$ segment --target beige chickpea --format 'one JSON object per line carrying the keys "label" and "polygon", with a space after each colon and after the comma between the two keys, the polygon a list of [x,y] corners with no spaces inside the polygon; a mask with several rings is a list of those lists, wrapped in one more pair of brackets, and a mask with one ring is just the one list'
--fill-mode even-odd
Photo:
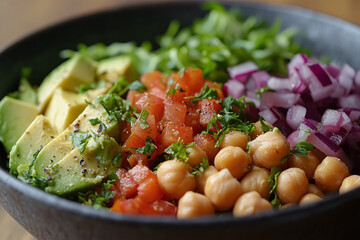
{"label": "beige chickpea", "polygon": [[238,179],[242,177],[245,173],[247,173],[250,169],[251,160],[247,154],[242,148],[238,147],[229,146],[220,150],[217,155],[216,155],[214,160],[214,164],[217,170],[221,170],[225,168],[229,170],[233,177]]}
{"label": "beige chickpea", "polygon": [[314,184],[309,184],[309,190],[308,192],[316,195],[320,197],[321,198],[325,197],[324,196],[324,195],[319,187]]}
{"label": "beige chickpea", "polygon": [[203,158],[206,158],[207,160],[207,156],[205,152],[199,147],[195,145],[185,148],[187,149],[185,150],[189,153],[188,157],[188,161],[187,162],[190,166],[194,167],[202,163],[203,162]]}
{"label": "beige chickpea", "polygon": [[177,217],[180,219],[185,219],[215,214],[215,209],[213,205],[209,199],[204,195],[190,191],[189,191],[184,194],[180,200],[179,199],[178,206]]}
{"label": "beige chickpea", "polygon": [[350,175],[347,167],[344,162],[342,162],[339,158],[333,157],[326,157],[318,166],[315,171],[314,176],[316,185],[324,192],[326,193],[331,192],[338,191],[343,181],[346,177]]}
{"label": "beige chickpea", "polygon": [[358,187],[360,187],[360,176],[358,175],[352,175],[350,176],[345,178],[342,183],[340,187],[339,192],[341,194],[352,190]]}
{"label": "beige chickpea", "polygon": [[205,194],[211,201],[214,205],[216,210],[221,211],[225,211],[231,209],[237,199],[242,193],[241,185],[239,181],[232,176],[228,169],[222,169],[220,172],[212,174],[206,181],[205,188],[204,190]]}
{"label": "beige chickpea", "polygon": [[309,187],[309,183],[304,171],[298,168],[289,168],[280,173],[277,184],[276,188],[276,192],[279,199],[283,204],[290,203],[298,203],[303,196],[308,192]]}
{"label": "beige chickpea", "polygon": [[243,194],[237,200],[233,209],[233,214],[235,217],[239,217],[251,215],[261,212],[272,210],[272,206],[269,201],[263,198],[261,198],[260,194],[257,192],[254,191]]}
{"label": "beige chickpea", "polygon": [[286,203],[288,204],[284,204],[280,206],[280,209],[286,209],[291,208],[297,206],[297,204],[291,203]]}
{"label": "beige chickpea", "polygon": [[262,198],[269,199],[269,193],[270,183],[268,180],[270,173],[267,169],[263,168],[254,167],[253,169],[242,178],[240,182],[242,187],[243,192],[249,192],[254,191],[258,192],[261,196]]}
{"label": "beige chickpea", "polygon": [[[262,129],[262,125],[260,121],[258,121],[253,125],[255,125],[255,129],[252,133],[251,135],[251,139],[253,140],[260,135],[264,133]],[[273,129],[273,126],[269,123],[265,121],[263,121],[264,123],[272,129]]]}
{"label": "beige chickpea", "polygon": [[313,179],[315,170],[320,163],[320,161],[314,151],[309,151],[306,156],[292,155],[290,157],[288,161],[288,166],[291,167],[296,167],[301,169],[304,170],[304,171],[306,175],[309,180]]}
{"label": "beige chickpea", "polygon": [[309,194],[304,195],[301,199],[299,203],[301,205],[303,205],[315,202],[320,201],[323,199],[317,195],[311,193],[307,193]]}
{"label": "beige chickpea", "polygon": [[270,169],[275,166],[281,165],[281,160],[290,153],[290,145],[288,141],[283,134],[276,132],[266,132],[255,139],[248,144],[250,149],[250,156],[254,162],[256,166],[263,167]]}
{"label": "beige chickpea", "polygon": [[192,168],[187,164],[179,160],[175,159],[173,160],[169,160],[162,163],[159,167],[157,171],[157,176],[160,188],[167,197],[171,199],[180,199],[187,191],[191,191],[195,189],[196,182],[195,181],[195,177],[191,174]]}
{"label": "beige chickpea", "polygon": [[226,133],[220,145],[220,148],[224,148],[228,146],[240,147],[241,148],[244,150],[246,150],[247,144],[250,140],[249,136],[244,133],[245,132],[237,131],[231,131],[227,133]]}
{"label": "beige chickpea", "polygon": [[196,191],[200,193],[204,193],[205,184],[208,177],[213,174],[218,172],[218,170],[213,166],[209,166],[206,170],[202,172],[197,174],[196,177]]}

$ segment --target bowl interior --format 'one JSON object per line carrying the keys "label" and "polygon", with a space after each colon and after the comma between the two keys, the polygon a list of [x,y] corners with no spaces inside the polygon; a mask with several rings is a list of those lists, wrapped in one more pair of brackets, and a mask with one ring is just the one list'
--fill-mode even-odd
{"label": "bowl interior", "polygon": [[[76,49],[77,44],[82,43],[89,45],[101,42],[107,44],[117,41],[122,42],[135,41],[140,43],[146,40],[154,41],[158,35],[164,33],[171,20],[179,20],[183,26],[190,25],[194,19],[204,16],[206,12],[201,9],[201,3],[195,2],[173,3],[137,6],[117,9],[83,17],[62,23],[34,34],[14,44],[0,53],[0,98],[17,88],[22,68],[29,66],[33,69],[31,80],[33,84],[39,84],[48,73],[63,61],[59,56],[60,51],[66,49]],[[294,26],[302,32],[295,38],[302,47],[309,48],[314,56],[328,56],[341,63],[347,63],[356,69],[360,69],[360,28],[345,21],[304,9],[267,5],[244,3],[232,3],[225,6],[232,5],[241,9],[245,16],[256,15],[270,23],[277,18],[282,19],[282,28]],[[92,209],[79,207],[70,202],[42,192],[20,182],[16,179],[6,175],[6,153],[1,149],[1,161],[0,182],[6,180],[6,187],[19,191],[37,201],[41,201],[50,206],[55,206],[56,200],[60,203],[55,207],[61,210],[82,214],[92,218],[100,217],[101,219],[141,221],[150,222],[144,218],[139,220],[130,218],[115,216],[102,212],[96,212]],[[330,197],[328,204],[321,208],[317,208],[320,211],[342,204],[345,200],[360,195],[357,190],[353,195],[349,194],[343,197]],[[272,213],[266,216],[265,220],[276,214],[287,216],[295,212],[299,215],[307,214],[316,209],[310,205],[306,213],[296,210],[286,211],[282,213]],[[200,224],[211,221],[211,219],[196,221]],[[154,221],[161,224],[166,224],[166,221]],[[332,201],[339,198],[336,204]],[[256,222],[260,218],[252,218]],[[215,220],[219,223],[224,220]],[[231,218],[226,218],[225,223]]]}

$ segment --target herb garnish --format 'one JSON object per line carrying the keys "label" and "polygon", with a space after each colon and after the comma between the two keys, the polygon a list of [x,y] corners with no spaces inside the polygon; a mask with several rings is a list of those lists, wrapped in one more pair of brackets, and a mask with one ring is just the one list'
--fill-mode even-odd
{"label": "herb garnish", "polygon": [[278,178],[282,170],[279,166],[275,166],[273,167],[272,168],[268,180],[270,183],[270,195],[271,203],[273,207],[279,207],[280,205],[280,201],[277,196],[276,191],[276,187],[278,182]]}
{"label": "herb garnish", "polygon": [[207,158],[203,157],[203,159],[202,163],[201,163],[193,168],[192,175],[196,175],[195,176],[199,173],[201,173],[205,171],[209,166],[209,162],[208,162]]}
{"label": "herb garnish", "polygon": [[153,140],[148,136],[146,139],[145,146],[140,148],[133,148],[136,152],[141,153],[145,155],[153,154],[156,149],[157,148],[156,145],[155,145]]}
{"label": "herb garnish", "polygon": [[149,125],[146,121],[148,117],[149,113],[146,109],[142,109],[142,110],[139,117],[139,122],[141,129],[145,129],[149,127]]}
{"label": "herb garnish", "polygon": [[299,156],[307,156],[308,152],[309,151],[313,150],[315,148],[314,145],[308,142],[299,142],[294,146],[296,146],[295,149],[290,151],[290,154],[295,154]]}
{"label": "herb garnish", "polygon": [[100,120],[98,119],[100,118],[95,118],[93,119],[89,119],[89,121],[92,125],[93,126],[97,125],[98,124],[100,125],[99,130],[99,132],[101,132],[107,129],[106,125]]}
{"label": "herb garnish", "polygon": [[163,151],[167,154],[166,159],[179,159],[185,162],[189,161],[188,160],[188,157],[190,153],[186,151],[186,148],[192,146],[196,144],[193,142],[192,142],[188,144],[183,144],[185,143],[181,140],[178,140],[178,141],[172,144],[167,148]]}
{"label": "herb garnish", "polygon": [[207,85],[206,84],[200,93],[199,93],[194,96],[186,97],[187,99],[191,99],[193,102],[198,101],[205,99],[218,99],[218,94],[216,89],[211,88]]}
{"label": "herb garnish", "polygon": [[108,176],[107,181],[102,183],[100,187],[100,191],[92,190],[89,191],[84,193],[79,191],[78,196],[78,201],[88,206],[93,206],[94,208],[107,209],[108,207],[107,205],[114,196],[114,193],[110,190],[115,181],[119,180],[116,174],[114,173],[113,173]]}
{"label": "herb garnish", "polygon": [[88,84],[84,84],[77,87],[75,89],[77,92],[82,94],[87,92],[87,91],[95,89],[102,88],[106,86],[106,82],[104,81],[99,81],[94,83]]}
{"label": "herb garnish", "polygon": [[72,142],[73,146],[78,148],[80,153],[82,154],[85,151],[88,140],[92,135],[88,133],[81,132],[77,132],[75,133],[71,133],[71,137],[70,135],[69,140]]}
{"label": "herb garnish", "polygon": [[[237,100],[231,96],[229,96],[221,103],[222,109],[218,114],[215,111],[213,114],[213,118],[209,122],[206,129],[202,134],[211,134],[217,142],[216,143],[215,147],[219,147],[226,133],[232,130],[241,131],[248,135],[252,133],[255,129],[255,125],[247,119],[250,118],[244,113],[247,108],[248,104],[245,100],[244,96]],[[218,123],[222,124],[220,129]]]}
{"label": "herb garnish", "polygon": [[265,123],[263,118],[261,116],[259,120],[261,124],[261,126],[263,133],[265,133],[269,131],[273,131],[272,130],[271,126],[270,126]]}

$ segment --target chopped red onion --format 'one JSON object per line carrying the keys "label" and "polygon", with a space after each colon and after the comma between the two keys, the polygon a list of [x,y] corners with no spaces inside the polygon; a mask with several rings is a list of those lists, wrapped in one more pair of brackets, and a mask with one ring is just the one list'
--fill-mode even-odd
{"label": "chopped red onion", "polygon": [[224,84],[223,89],[226,95],[230,95],[237,99],[238,99],[243,96],[245,91],[245,87],[244,84],[236,80],[229,80]]}
{"label": "chopped red onion", "polygon": [[296,93],[302,93],[307,87],[307,86],[303,80],[301,78],[298,73],[299,72],[295,72],[290,74],[289,78],[292,83],[294,87],[293,87],[292,91]]}
{"label": "chopped red onion", "polygon": [[281,115],[274,109],[268,108],[259,112],[259,116],[261,116],[264,120],[273,125],[274,124],[281,118]]}
{"label": "chopped red onion", "polygon": [[338,81],[341,87],[342,86],[345,90],[345,94],[341,96],[347,95],[349,94],[352,88],[354,83],[355,71],[354,69],[347,64],[345,64],[342,69],[338,78]]}
{"label": "chopped red onion", "polygon": [[323,128],[324,126],[327,130],[335,132],[338,132],[340,128],[342,125],[344,119],[342,113],[342,112],[335,110],[328,109],[324,114],[321,121]]}
{"label": "chopped red onion", "polygon": [[291,91],[295,87],[293,82],[288,79],[288,78],[270,77],[270,78],[267,83],[268,87],[275,90],[287,90]]}
{"label": "chopped red onion", "polygon": [[293,93],[289,93],[283,92],[285,93],[275,92],[266,92],[262,93],[262,99],[261,106],[278,107],[289,108],[297,103],[300,97],[300,94]]}
{"label": "chopped red onion", "polygon": [[324,135],[320,133],[313,133],[312,135],[311,133],[307,139],[307,141],[311,143],[319,150],[328,156],[336,157],[340,158],[348,167],[350,171],[351,170],[353,165],[352,161],[348,158],[341,148]]}
{"label": "chopped red onion", "polygon": [[344,108],[346,109],[339,109],[343,111],[349,116],[351,122],[352,121],[356,121],[360,119],[360,109]]}
{"label": "chopped red onion", "polygon": [[343,108],[349,108],[360,109],[360,94],[353,94],[351,95],[345,96],[339,99],[339,105]]}
{"label": "chopped red onion", "polygon": [[287,124],[294,130],[298,128],[303,121],[304,121],[306,113],[306,108],[300,105],[297,105],[290,107],[287,112],[286,119]]}
{"label": "chopped red onion", "polygon": [[234,79],[241,81],[243,83],[245,83],[248,76],[257,71],[258,69],[257,65],[254,63],[249,61],[235,66],[231,67],[228,68],[228,72],[231,78]]}
{"label": "chopped red onion", "polygon": [[340,73],[340,69],[336,66],[332,65],[329,65],[325,66],[326,71],[334,78],[338,78],[338,77]]}
{"label": "chopped red onion", "polygon": [[263,88],[267,86],[267,83],[270,77],[270,75],[265,71],[259,71],[252,74],[251,78],[255,83],[256,89],[261,88]]}
{"label": "chopped red onion", "polygon": [[308,57],[304,54],[296,54],[288,64],[287,66],[289,74],[292,74],[293,72],[297,72],[301,67],[303,65],[306,63],[310,62],[309,61]]}

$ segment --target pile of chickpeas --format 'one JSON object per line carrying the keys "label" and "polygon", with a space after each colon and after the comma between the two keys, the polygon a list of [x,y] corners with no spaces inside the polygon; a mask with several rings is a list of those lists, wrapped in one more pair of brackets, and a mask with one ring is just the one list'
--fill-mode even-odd
{"label": "pile of chickpeas", "polygon": [[[335,157],[326,157],[316,149],[308,152],[307,156],[291,155],[285,164],[281,164],[281,160],[290,154],[290,145],[285,136],[278,132],[274,131],[263,133],[260,122],[257,121],[255,130],[250,137],[242,132],[238,131],[231,131],[226,134],[217,153],[213,159],[208,158],[207,152],[195,145],[188,147],[189,157],[187,162],[176,159],[166,161],[161,164],[157,171],[157,176],[160,187],[168,199],[178,200],[178,207],[177,218],[184,219],[212,215],[216,212],[231,211],[236,218],[274,209],[269,201],[270,195],[270,184],[269,179],[271,167],[280,166],[283,170],[278,177],[276,192],[283,208],[299,204],[307,204],[324,199],[324,194],[337,191],[344,193],[360,185],[360,175],[350,175],[348,168],[341,160]],[[203,161],[206,157],[211,165],[204,171],[199,173],[195,177],[192,173],[192,169]],[[265,123],[271,127],[270,123]]]}

